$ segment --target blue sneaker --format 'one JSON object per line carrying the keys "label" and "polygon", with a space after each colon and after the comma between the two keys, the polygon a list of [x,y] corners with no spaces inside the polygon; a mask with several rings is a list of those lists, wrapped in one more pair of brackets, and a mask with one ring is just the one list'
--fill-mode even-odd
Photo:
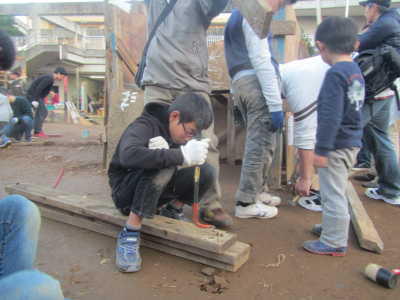
{"label": "blue sneaker", "polygon": [[323,243],[319,240],[313,240],[309,241],[305,241],[303,245],[303,248],[308,251],[314,254],[324,255],[339,256],[341,257],[346,255],[347,247],[339,247],[337,248],[331,247]]}
{"label": "blue sneaker", "polygon": [[116,264],[118,268],[121,272],[136,272],[140,270],[142,261],[139,250],[140,244],[140,232],[136,231],[133,232],[127,231],[125,227],[119,234],[117,239],[116,254]]}
{"label": "blue sneaker", "polygon": [[4,136],[3,135],[0,139],[0,148],[4,148],[8,147],[11,143],[11,141],[8,137]]}

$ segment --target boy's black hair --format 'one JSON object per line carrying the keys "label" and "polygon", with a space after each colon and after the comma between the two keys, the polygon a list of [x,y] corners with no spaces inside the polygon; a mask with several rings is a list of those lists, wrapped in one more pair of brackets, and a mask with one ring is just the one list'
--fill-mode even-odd
{"label": "boy's black hair", "polygon": [[10,69],[13,65],[15,60],[16,52],[14,44],[11,38],[4,31],[0,30],[0,69],[2,70],[6,70]]}
{"label": "boy's black hair", "polygon": [[325,19],[318,27],[315,36],[315,40],[324,43],[325,45],[331,52],[339,54],[349,54],[355,50],[355,44],[357,40],[357,35],[358,29],[355,23],[351,19],[343,17],[333,16]]}
{"label": "boy's black hair", "polygon": [[206,100],[201,95],[194,93],[187,93],[177,97],[174,101],[173,101],[168,110],[168,114],[174,111],[178,111],[180,114],[180,123],[184,123],[195,122],[198,132],[205,129],[209,128],[213,121],[213,112],[210,106]]}

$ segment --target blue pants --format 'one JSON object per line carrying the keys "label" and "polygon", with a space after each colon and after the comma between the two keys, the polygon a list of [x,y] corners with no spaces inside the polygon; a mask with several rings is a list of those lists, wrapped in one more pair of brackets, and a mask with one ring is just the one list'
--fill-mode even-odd
{"label": "blue pants", "polygon": [[379,193],[389,198],[400,196],[400,172],[397,158],[394,146],[391,141],[388,134],[388,129],[391,117],[392,101],[394,101],[394,97],[386,100],[368,102],[363,107],[362,112],[364,131],[363,140],[367,148],[374,157],[377,171],[379,188]]}
{"label": "blue pants", "polygon": [[21,300],[25,299],[34,300],[53,300],[64,299],[59,282],[49,276],[34,269],[40,224],[40,214],[38,208],[31,202],[22,196],[16,195],[12,195],[0,200],[0,298],[7,300]]}
{"label": "blue pants", "polygon": [[17,139],[21,139],[24,134],[26,140],[31,140],[33,124],[33,120],[30,116],[26,115],[25,115],[21,117],[20,117],[18,123],[14,124],[11,122],[5,125],[1,132],[8,137],[12,137]]}

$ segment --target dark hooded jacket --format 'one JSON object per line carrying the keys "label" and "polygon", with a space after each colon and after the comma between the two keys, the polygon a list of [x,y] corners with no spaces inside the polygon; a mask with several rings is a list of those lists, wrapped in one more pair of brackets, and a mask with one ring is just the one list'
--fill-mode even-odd
{"label": "dark hooded jacket", "polygon": [[386,45],[392,46],[400,53],[400,15],[396,9],[392,8],[382,14],[375,22],[371,24],[367,31],[361,34],[359,34],[358,39],[360,41],[360,45],[358,51],[361,52],[365,50],[374,49],[381,46]]}
{"label": "dark hooded jacket", "polygon": [[[183,165],[184,158],[179,146],[173,143],[169,131],[169,118],[168,109],[169,105],[158,103],[150,103],[146,105],[142,114],[126,128],[120,139],[110,164],[108,172],[110,185],[113,188],[121,182],[127,173],[133,170],[140,169],[161,169],[173,166]],[[148,149],[149,140],[159,136],[163,137],[168,143],[171,149]]]}

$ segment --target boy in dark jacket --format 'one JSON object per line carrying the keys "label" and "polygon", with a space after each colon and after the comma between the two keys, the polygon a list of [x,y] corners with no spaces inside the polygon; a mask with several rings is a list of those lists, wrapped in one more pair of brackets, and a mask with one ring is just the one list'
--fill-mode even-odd
{"label": "boy in dark jacket", "polygon": [[349,169],[354,165],[356,155],[361,145],[362,130],[361,113],[365,93],[363,77],[357,64],[352,61],[351,54],[357,45],[357,27],[350,19],[341,17],[331,17],[324,20],[317,28],[315,39],[322,58],[331,67],[327,72],[318,99],[317,141],[315,147],[314,166],[318,168],[322,208],[322,224],[315,225],[312,231],[320,236],[319,240],[305,241],[303,247],[308,251],[315,254],[342,256],[346,255],[350,218],[348,210],[348,203],[345,193],[348,182]]}
{"label": "boy in dark jacket", "polygon": [[[141,259],[139,251],[140,241],[140,233],[142,218],[152,218],[159,207],[163,206],[159,214],[177,219],[183,219],[182,208],[184,204],[192,205],[194,188],[193,184],[194,166],[201,165],[201,173],[199,193],[200,199],[211,186],[215,176],[215,170],[208,164],[204,164],[208,153],[209,139],[203,139],[199,140],[195,138],[200,136],[201,131],[207,129],[213,121],[213,114],[209,105],[202,96],[192,93],[188,93],[177,97],[171,105],[160,103],[150,103],[146,105],[141,116],[127,127],[118,144],[109,167],[109,182],[112,189],[112,198],[117,208],[124,214],[129,216],[125,226],[119,235],[116,250],[116,264],[121,272],[135,272],[141,269]],[[178,166],[189,167],[178,169]]]}
{"label": "boy in dark jacket", "polygon": [[13,112],[13,116],[10,121],[1,131],[2,134],[0,147],[4,147],[8,146],[11,142],[9,138],[12,137],[19,141],[21,140],[23,135],[25,135],[25,141],[32,142],[31,133],[33,125],[33,116],[31,104],[27,101],[25,97],[9,95],[8,100]]}
{"label": "boy in dark jacket", "polygon": [[43,75],[34,80],[31,84],[27,91],[27,96],[28,100],[32,103],[32,106],[36,108],[34,119],[34,133],[35,137],[42,137],[46,138],[47,136],[42,129],[44,120],[45,120],[48,114],[48,111],[44,102],[44,99],[50,92],[55,80],[62,81],[67,74],[66,70],[62,67],[57,67],[52,74]]}

